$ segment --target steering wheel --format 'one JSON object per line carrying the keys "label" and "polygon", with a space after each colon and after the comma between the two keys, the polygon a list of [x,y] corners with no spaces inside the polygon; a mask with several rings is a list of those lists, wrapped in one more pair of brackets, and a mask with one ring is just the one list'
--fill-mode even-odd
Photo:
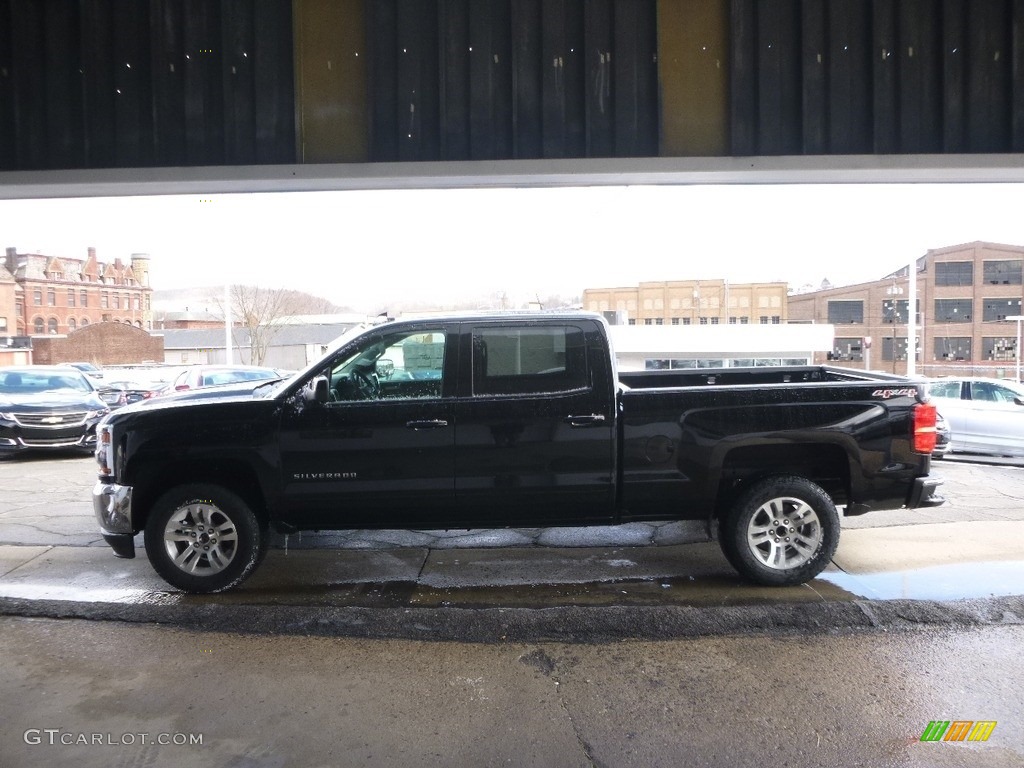
{"label": "steering wheel", "polygon": [[368,400],[379,399],[380,393],[380,387],[379,382],[375,374],[359,368],[354,368],[349,376],[355,386],[359,399]]}

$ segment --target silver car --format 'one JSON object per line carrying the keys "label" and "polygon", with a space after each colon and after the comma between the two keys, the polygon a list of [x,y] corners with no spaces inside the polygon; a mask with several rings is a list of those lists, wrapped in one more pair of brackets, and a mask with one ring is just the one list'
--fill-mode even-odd
{"label": "silver car", "polygon": [[1012,381],[979,377],[953,377],[932,380],[928,385],[929,392],[937,407],[948,422],[952,434],[949,453],[969,453],[1008,456],[1024,456],[1024,386]]}

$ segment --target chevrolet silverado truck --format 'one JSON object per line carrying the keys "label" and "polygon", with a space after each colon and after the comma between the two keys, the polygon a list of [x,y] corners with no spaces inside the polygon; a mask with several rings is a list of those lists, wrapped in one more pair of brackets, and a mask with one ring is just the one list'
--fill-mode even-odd
{"label": "chevrolet silverado truck", "polygon": [[443,529],[612,525],[635,521],[705,520],[728,560],[745,578],[764,585],[794,585],[813,578],[830,562],[840,537],[840,517],[881,509],[927,507],[944,503],[929,472],[937,415],[920,384],[899,377],[821,366],[669,370],[619,374],[603,317],[584,313],[451,316],[387,322],[350,335],[320,361],[286,380],[231,390],[153,400],[113,411],[98,426],[99,479],[93,491],[94,511],[104,537],[119,557],[135,557],[134,537],[141,532],[151,565],[173,587],[201,594],[233,588],[251,574],[266,553],[269,532],[374,528]]}

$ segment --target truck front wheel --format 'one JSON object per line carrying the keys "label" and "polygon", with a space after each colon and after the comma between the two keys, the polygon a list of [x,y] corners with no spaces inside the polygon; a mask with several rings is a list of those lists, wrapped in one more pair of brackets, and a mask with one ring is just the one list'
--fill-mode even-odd
{"label": "truck front wheel", "polygon": [[784,586],[800,584],[812,579],[828,565],[837,547],[840,533],[840,521],[834,503],[824,490],[806,478],[795,476],[776,476],[756,482],[739,497],[722,520],[720,544],[728,559],[743,576],[759,584],[770,586]]}
{"label": "truck front wheel", "polygon": [[267,546],[267,532],[245,501],[227,489],[211,484],[189,484],[174,488],[162,495],[154,505],[145,528],[145,546],[148,558],[159,575],[173,586],[191,593],[212,593],[232,588],[246,579],[261,561]]}

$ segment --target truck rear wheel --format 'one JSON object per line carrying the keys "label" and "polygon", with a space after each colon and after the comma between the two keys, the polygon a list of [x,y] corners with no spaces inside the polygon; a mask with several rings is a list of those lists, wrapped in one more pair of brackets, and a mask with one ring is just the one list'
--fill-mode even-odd
{"label": "truck rear wheel", "polygon": [[784,586],[800,584],[812,579],[828,565],[837,547],[840,533],[840,520],[834,504],[826,492],[808,479],[797,476],[776,476],[756,482],[740,496],[722,520],[720,545],[730,563],[745,577],[759,584],[770,586]]}
{"label": "truck rear wheel", "polygon": [[174,587],[192,593],[209,593],[223,591],[238,585],[252,573],[265,555],[267,544],[267,532],[244,500],[227,489],[211,484],[189,484],[174,488],[162,495],[154,505],[146,525],[144,538],[147,555],[156,572]]}

